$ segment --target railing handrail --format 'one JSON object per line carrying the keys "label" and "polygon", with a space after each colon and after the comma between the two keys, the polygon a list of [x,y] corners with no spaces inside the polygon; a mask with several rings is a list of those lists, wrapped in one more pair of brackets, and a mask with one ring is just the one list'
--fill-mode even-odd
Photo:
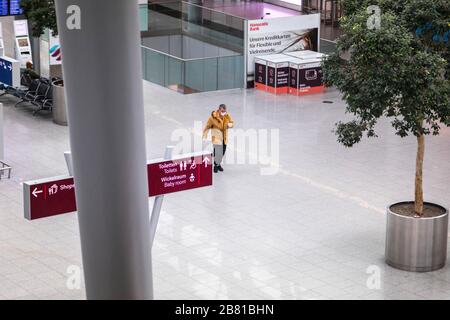
{"label": "railing handrail", "polygon": [[216,12],[222,14],[226,16],[228,16],[236,18],[240,20],[242,20],[243,23],[246,19],[233,14],[225,13],[225,12],[210,8],[202,6],[197,4],[191,3],[188,1],[181,0],[182,3],[186,3],[193,6],[200,7],[203,9],[210,10],[208,11]]}
{"label": "railing handrail", "polygon": [[200,60],[212,59],[216,58],[216,59],[220,58],[233,57],[243,56],[243,54],[228,55],[211,57],[205,57],[186,59],[174,56],[165,52],[155,49],[142,45],[141,44],[141,48],[144,48],[154,52],[159,53],[163,55],[168,56],[177,60],[185,62]]}
{"label": "railing handrail", "polygon": [[337,44],[337,41],[335,41],[323,38],[320,38],[320,41],[324,41],[329,42],[335,44]]}
{"label": "railing handrail", "polygon": [[156,2],[158,1],[152,2],[148,2],[148,4],[158,4],[177,3],[185,3],[189,5],[200,7],[205,10],[215,12],[228,16],[236,18],[243,21],[244,22],[246,19],[232,14],[227,13],[214,9],[210,8],[200,5],[192,3],[188,1],[182,0],[176,0],[172,1],[166,1]]}
{"label": "railing handrail", "polygon": [[167,53],[163,52],[159,50],[155,49],[142,45],[141,44],[141,48],[144,48],[157,53],[163,54],[163,55],[171,57],[178,60],[185,61],[185,59],[177,57]]}

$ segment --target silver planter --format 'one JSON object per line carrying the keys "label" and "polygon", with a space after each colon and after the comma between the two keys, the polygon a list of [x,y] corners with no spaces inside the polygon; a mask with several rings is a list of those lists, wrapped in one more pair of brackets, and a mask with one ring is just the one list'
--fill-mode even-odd
{"label": "silver planter", "polygon": [[52,109],[54,123],[59,124],[57,125],[67,126],[68,123],[67,118],[67,110],[65,94],[64,83],[61,79],[53,82],[53,111]]}
{"label": "silver planter", "polygon": [[[395,268],[407,271],[420,272],[425,272],[437,270],[444,267],[446,263],[447,255],[448,227],[448,210],[444,209],[445,213],[439,216],[430,218],[418,218],[402,216],[391,211],[391,205],[387,210],[386,250],[386,263]],[[428,203],[426,204],[438,206],[438,205]],[[406,204],[412,202],[402,202]]]}

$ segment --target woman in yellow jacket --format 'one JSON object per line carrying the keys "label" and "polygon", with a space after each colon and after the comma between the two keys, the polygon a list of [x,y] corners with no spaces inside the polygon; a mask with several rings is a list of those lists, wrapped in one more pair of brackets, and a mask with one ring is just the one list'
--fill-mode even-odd
{"label": "woman in yellow jacket", "polygon": [[223,158],[225,154],[228,141],[228,129],[234,127],[234,122],[230,115],[227,112],[227,108],[225,104],[221,104],[217,110],[212,112],[210,117],[208,120],[203,132],[203,138],[206,139],[209,131],[211,130],[212,142],[214,149],[214,172],[216,173],[219,171],[223,172],[224,171],[221,165]]}

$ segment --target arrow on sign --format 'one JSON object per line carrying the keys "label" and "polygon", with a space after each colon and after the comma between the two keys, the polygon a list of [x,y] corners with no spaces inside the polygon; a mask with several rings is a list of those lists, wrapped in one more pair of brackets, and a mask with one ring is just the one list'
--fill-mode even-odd
{"label": "arrow on sign", "polygon": [[204,163],[206,169],[208,167],[208,163],[210,162],[209,158],[204,158],[202,162]]}
{"label": "arrow on sign", "polygon": [[37,188],[35,188],[32,193],[32,195],[36,198],[39,196],[37,195],[44,192],[42,190],[39,190],[39,192]]}

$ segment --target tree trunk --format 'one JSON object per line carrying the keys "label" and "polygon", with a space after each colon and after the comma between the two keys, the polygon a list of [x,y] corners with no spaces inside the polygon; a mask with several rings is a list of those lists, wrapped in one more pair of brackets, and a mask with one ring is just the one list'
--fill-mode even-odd
{"label": "tree trunk", "polygon": [[36,72],[40,75],[41,74],[40,61],[40,37],[37,37],[31,36],[31,47],[32,53],[33,67]]}
{"label": "tree trunk", "polygon": [[420,134],[417,138],[418,145],[417,152],[416,165],[415,188],[415,212],[419,217],[423,216],[424,199],[423,198],[423,164],[424,160],[425,142],[424,135]]}

